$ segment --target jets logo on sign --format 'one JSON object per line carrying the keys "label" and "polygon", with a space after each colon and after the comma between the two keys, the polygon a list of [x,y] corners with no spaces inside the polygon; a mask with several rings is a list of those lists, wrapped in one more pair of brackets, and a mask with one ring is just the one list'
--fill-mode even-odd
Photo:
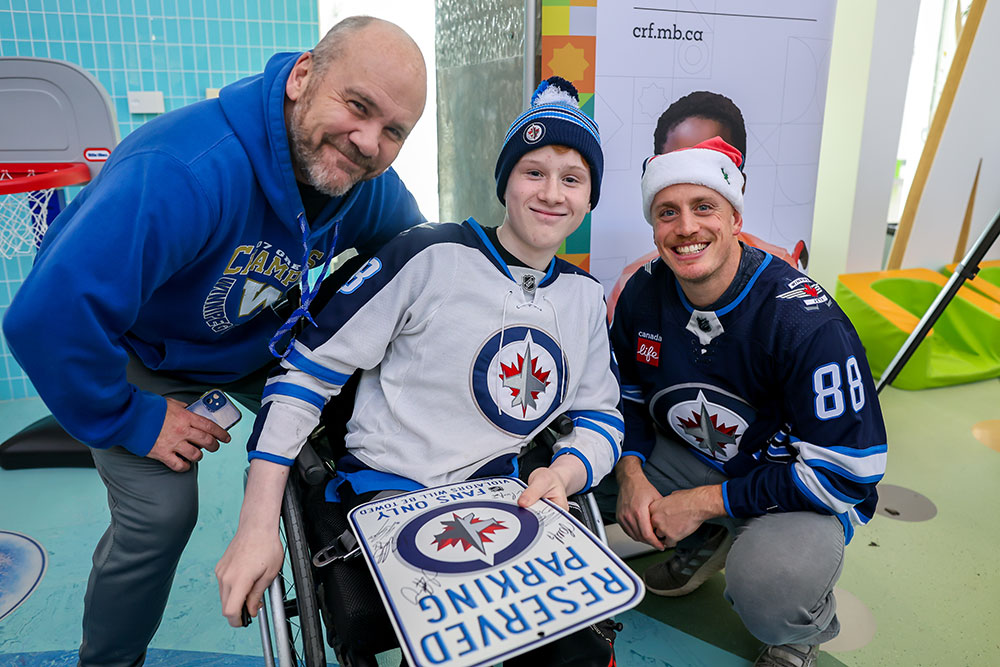
{"label": "jets logo on sign", "polygon": [[820,305],[825,305],[830,306],[830,300],[828,296],[820,286],[806,277],[801,277],[790,282],[788,286],[789,290],[776,296],[776,298],[786,300],[799,300],[805,310],[818,310]]}
{"label": "jets logo on sign", "polygon": [[452,574],[473,572],[491,568],[516,558],[535,542],[540,533],[540,524],[533,513],[510,503],[484,500],[451,504],[417,515],[400,530],[396,545],[400,558],[414,569]]}
{"label": "jets logo on sign", "polygon": [[463,517],[458,513],[453,513],[452,520],[443,522],[443,529],[441,533],[435,536],[433,542],[437,547],[438,551],[450,546],[460,546],[466,552],[472,547],[485,555],[487,545],[493,542],[489,535],[498,531],[507,529],[503,522],[495,519],[485,519],[477,518],[475,512],[471,511]]}
{"label": "jets logo on sign", "polygon": [[734,395],[712,386],[696,383],[688,383],[667,388],[655,395],[650,404],[650,409],[659,426],[672,433],[711,459],[722,462],[730,459],[737,453],[740,439],[755,418],[756,412],[751,406]]}
{"label": "jets logo on sign", "polygon": [[539,329],[519,326],[495,333],[481,347],[472,368],[471,385],[476,402],[482,414],[498,428],[510,434],[526,436],[550,416],[557,406],[565,388],[564,358],[561,350],[552,337]]}
{"label": "jets logo on sign", "polygon": [[524,141],[529,144],[537,143],[544,136],[545,130],[545,126],[537,121],[527,126],[524,131],[523,134]]}

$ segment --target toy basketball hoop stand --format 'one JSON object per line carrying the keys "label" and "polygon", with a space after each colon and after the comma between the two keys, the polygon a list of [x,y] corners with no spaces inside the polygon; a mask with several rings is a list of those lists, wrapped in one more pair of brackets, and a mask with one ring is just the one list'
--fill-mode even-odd
{"label": "toy basketball hoop stand", "polygon": [[82,163],[0,163],[0,256],[7,259],[32,254],[40,244],[50,222],[64,207],[64,199],[60,196],[52,196],[66,186],[88,183],[91,176],[89,168]]}
{"label": "toy basketball hoop stand", "polygon": [[0,57],[0,209],[0,258],[10,259],[18,256],[33,255],[50,223],[64,206],[63,188],[88,182],[96,177],[118,142],[119,133],[110,99],[105,89],[93,76],[73,63],[50,59],[27,57]]}
{"label": "toy basketball hoop stand", "polygon": [[[64,195],[66,186],[80,185],[96,179],[119,141],[119,131],[109,95],[96,78],[73,63],[44,58],[0,56],[0,260],[8,286],[7,300],[30,269],[30,258],[67,199]],[[52,467],[94,467],[88,448],[68,435],[52,416],[46,416],[0,443],[0,468],[13,469]],[[5,362],[0,367],[0,381],[29,382],[4,347]],[[10,301],[0,300],[0,315]]]}

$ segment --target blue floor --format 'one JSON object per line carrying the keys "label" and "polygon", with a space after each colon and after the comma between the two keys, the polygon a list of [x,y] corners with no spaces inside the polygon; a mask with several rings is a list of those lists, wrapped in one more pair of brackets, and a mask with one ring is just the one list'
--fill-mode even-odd
{"label": "blue floor", "polygon": [[[1000,514],[990,510],[1000,502],[1000,437],[991,444],[974,434],[976,426],[1000,423],[1000,382],[995,380],[913,393],[888,388],[880,397],[889,432],[890,460],[884,484],[920,493],[937,507],[937,514],[927,521],[897,516],[896,504],[884,506],[851,546],[838,587],[838,613],[842,626],[841,636],[822,649],[817,667],[872,667],[884,665],[1000,665],[996,634],[998,576],[994,565]],[[82,601],[92,550],[109,521],[104,488],[93,469],[0,471],[0,531],[20,532],[40,542],[48,556],[48,568],[36,591],[0,622],[0,666],[74,665],[81,632]],[[148,656],[147,665],[262,665],[258,628],[231,629],[221,615],[213,569],[235,530],[241,499],[245,453],[243,446],[252,422],[246,419],[233,430],[234,442],[205,458],[200,471],[201,513],[193,538],[180,564],[169,604]],[[618,618],[626,625],[615,645],[621,667],[748,667],[760,648],[723,598],[724,578],[720,573],[684,599],[647,596],[640,606]],[[0,401],[0,441],[47,413],[38,400]],[[0,617],[8,591],[18,588],[0,551]],[[654,560],[648,555],[629,561],[639,571]]]}
{"label": "blue floor", "polygon": [[[35,592],[0,623],[0,666],[13,665],[29,667],[74,665],[81,632],[82,603],[93,548],[108,524],[105,490],[94,469],[47,469],[39,470],[0,471],[0,529],[25,534],[40,542],[48,554],[48,570]],[[234,533],[239,510],[246,457],[243,446],[253,421],[245,418],[233,431],[233,442],[214,454],[208,454],[200,469],[201,512],[196,530],[180,564],[164,618],[151,646],[146,665],[208,665],[229,666],[262,665],[258,628],[232,629],[221,615],[213,567]],[[745,667],[749,661],[668,626],[634,610],[619,618],[627,626],[616,645],[619,664],[625,667],[635,665],[709,667]],[[0,441],[47,413],[39,401],[31,399],[0,403]],[[0,592],[3,587],[3,571],[0,567]]]}

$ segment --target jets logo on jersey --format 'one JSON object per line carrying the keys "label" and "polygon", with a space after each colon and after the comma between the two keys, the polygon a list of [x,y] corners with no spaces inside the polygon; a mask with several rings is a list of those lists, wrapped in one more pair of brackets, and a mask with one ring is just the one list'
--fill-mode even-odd
{"label": "jets logo on jersey", "polygon": [[687,383],[666,388],[655,395],[650,404],[651,413],[661,428],[674,433],[681,439],[711,459],[722,462],[729,460],[737,453],[740,439],[757,414],[751,406],[734,395],[712,386],[698,383]]}
{"label": "jets logo on jersey", "polygon": [[396,547],[400,558],[414,569],[453,574],[474,572],[494,567],[518,557],[539,537],[540,525],[534,514],[511,503],[484,500],[451,504],[417,515],[398,532]]}
{"label": "jets logo on jersey", "polygon": [[518,353],[516,363],[508,364],[500,363],[502,386],[508,389],[511,394],[511,407],[521,406],[521,417],[526,417],[528,408],[537,409],[539,396],[544,393],[549,384],[548,379],[551,371],[542,369],[542,364],[539,363],[539,356],[533,356],[530,340],[525,343],[524,354]]}
{"label": "jets logo on jersey", "polygon": [[805,310],[810,311],[818,310],[821,305],[831,306],[829,297],[819,285],[806,277],[800,277],[790,282],[788,286],[789,290],[777,295],[777,299],[789,300],[794,299],[799,301]]}
{"label": "jets logo on jersey", "polygon": [[550,416],[558,405],[565,387],[564,357],[561,350],[553,338],[543,331],[532,327],[518,326],[493,334],[481,347],[471,370],[471,384],[477,405],[484,416],[501,430],[514,435],[526,436]]}

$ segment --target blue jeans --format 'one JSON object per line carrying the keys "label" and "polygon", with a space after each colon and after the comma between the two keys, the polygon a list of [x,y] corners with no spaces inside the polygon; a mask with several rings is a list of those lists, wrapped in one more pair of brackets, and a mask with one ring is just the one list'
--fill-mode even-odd
{"label": "blue jeans", "polygon": [[[842,570],[845,545],[843,527],[836,517],[810,512],[792,512],[765,515],[749,519],[737,519],[726,516],[711,520],[726,527],[736,536],[725,565],[726,590],[724,594],[747,628],[755,637],[766,644],[820,644],[834,638],[840,630],[833,590]],[[655,448],[644,466],[646,477],[663,496],[678,490],[723,483],[726,476],[705,464],[684,446],[671,439],[658,434]],[[609,475],[597,488],[595,495],[603,512],[614,514],[618,486],[613,475]]]}

